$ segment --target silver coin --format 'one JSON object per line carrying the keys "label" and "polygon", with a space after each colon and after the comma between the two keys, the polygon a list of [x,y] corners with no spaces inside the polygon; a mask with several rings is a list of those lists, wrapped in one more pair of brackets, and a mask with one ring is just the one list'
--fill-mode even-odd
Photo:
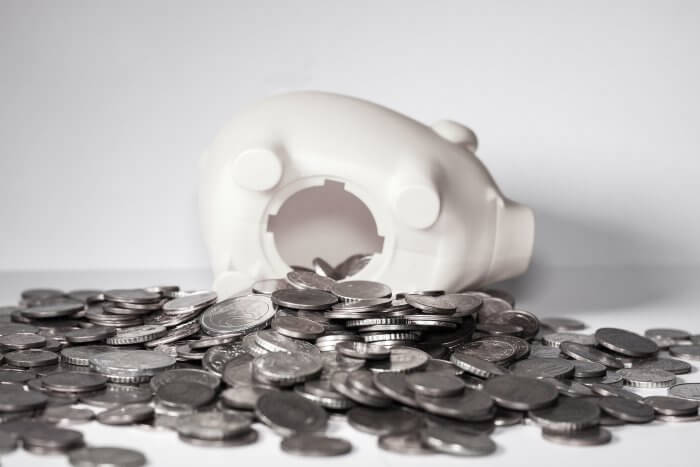
{"label": "silver coin", "polygon": [[337,371],[332,374],[330,378],[331,387],[337,392],[349,399],[362,405],[379,408],[384,408],[391,405],[391,399],[385,397],[383,393],[379,393],[377,390],[369,391],[359,389],[360,383],[356,380],[354,385],[349,383],[349,376],[352,374],[344,371]]}
{"label": "silver coin", "polygon": [[696,422],[700,421],[700,415],[682,415],[684,416],[665,415],[657,414],[656,417],[657,420],[665,422]]}
{"label": "silver coin", "polygon": [[71,331],[64,335],[65,339],[70,343],[78,344],[100,342],[116,334],[116,329],[102,326],[92,326],[92,327]]}
{"label": "silver coin", "polygon": [[518,410],[534,410],[548,406],[552,404],[556,401],[558,395],[558,391],[555,387],[548,383],[532,378],[508,375],[494,377],[484,382],[484,389],[498,405],[507,409]]}
{"label": "silver coin", "polygon": [[375,373],[373,379],[375,386],[386,396],[400,403],[411,407],[418,408],[414,393],[409,386],[406,379],[406,375],[402,373]]}
{"label": "silver coin", "polygon": [[489,420],[493,419],[495,411],[494,404],[489,395],[480,390],[466,389],[462,394],[448,397],[430,397],[418,394],[414,395],[417,406],[432,414],[472,422]]}
{"label": "silver coin", "polygon": [[179,417],[176,423],[177,432],[181,435],[193,438],[208,440],[219,440],[242,435],[251,430],[251,422],[250,418],[234,413],[206,412],[187,414]]}
{"label": "silver coin", "polygon": [[313,321],[292,316],[277,316],[271,323],[272,329],[283,335],[294,338],[303,339],[314,339],[325,332],[325,327]]}
{"label": "silver coin", "polygon": [[620,397],[629,399],[635,401],[642,401],[642,397],[634,393],[619,387],[608,384],[600,383],[594,383],[587,386],[594,392],[594,393],[606,397]]}
{"label": "silver coin", "polygon": [[71,465],[75,467],[141,467],[147,464],[147,458],[141,453],[134,450],[115,447],[86,447],[84,448],[76,449],[69,452],[68,459]]}
{"label": "silver coin", "polygon": [[633,387],[644,388],[663,388],[672,386],[674,383],[676,378],[674,374],[664,370],[658,369],[645,369],[636,368],[632,369],[622,369],[617,372],[622,376],[626,384]]}
{"label": "silver coin", "polygon": [[109,383],[104,390],[88,393],[80,394],[80,401],[86,404],[101,407],[113,407],[131,404],[148,403],[152,397],[152,389],[148,386],[140,386]]}
{"label": "silver coin", "polygon": [[267,387],[259,386],[235,386],[235,387],[227,389],[221,393],[220,397],[225,406],[235,409],[250,410],[254,410],[258,399],[264,394],[274,390]]}
{"label": "silver coin", "polygon": [[454,293],[443,295],[443,299],[453,304],[456,310],[453,316],[462,317],[471,316],[475,314],[482,305],[483,302],[481,298],[472,294],[466,293]]}
{"label": "silver coin", "polygon": [[154,410],[151,406],[144,404],[128,404],[105,410],[97,415],[97,421],[104,424],[111,425],[129,425],[150,420],[154,417]]}
{"label": "silver coin", "polygon": [[254,294],[270,295],[277,290],[284,289],[289,287],[289,285],[285,279],[265,279],[254,282],[252,286],[252,290]]}
{"label": "silver coin", "polygon": [[9,335],[0,336],[0,349],[7,350],[20,350],[34,348],[40,348],[46,346],[46,338],[43,336],[35,334],[7,334]]}
{"label": "silver coin", "polygon": [[217,294],[212,291],[197,291],[199,292],[190,293],[180,297],[171,300],[162,305],[163,312],[167,314],[174,313],[178,314],[190,312],[204,308],[215,303],[217,299]]}
{"label": "silver coin", "polygon": [[47,404],[48,400],[47,396],[37,391],[27,391],[14,389],[10,390],[8,386],[4,388],[0,387],[0,413],[13,412],[23,412],[30,411],[42,408]]}
{"label": "silver coin", "polygon": [[606,368],[603,364],[595,362],[591,362],[583,360],[574,360],[572,362],[574,366],[574,378],[583,378],[600,377],[605,376],[606,372]]}
{"label": "silver coin", "polygon": [[231,344],[235,342],[241,340],[239,335],[232,334],[230,335],[224,335],[216,337],[210,337],[206,336],[200,337],[200,339],[190,344],[192,348],[198,350],[202,349],[206,349],[217,346],[222,346],[226,344]]}
{"label": "silver coin", "polygon": [[43,423],[36,423],[21,432],[21,437],[24,449],[30,452],[41,454],[46,454],[63,453],[75,448],[80,447],[84,444],[83,435],[78,431],[55,427],[51,425]]}
{"label": "silver coin", "polygon": [[524,421],[524,416],[523,412],[507,410],[500,408],[496,410],[493,422],[495,426],[500,427],[512,426],[522,424]]}
{"label": "silver coin", "polygon": [[559,348],[562,342],[572,342],[583,345],[589,346],[593,346],[597,343],[593,335],[585,334],[581,334],[570,332],[557,332],[553,333],[545,334],[542,338],[543,343],[548,346]]}
{"label": "silver coin", "polygon": [[644,335],[649,338],[653,340],[658,339],[664,341],[668,340],[672,343],[679,341],[688,340],[691,334],[686,331],[681,330],[677,329],[663,328],[653,328],[645,331]]}
{"label": "silver coin", "polygon": [[306,433],[298,433],[287,437],[282,440],[280,446],[283,451],[292,454],[296,455],[318,457],[337,456],[349,453],[352,449],[352,444],[343,439],[323,436]]}
{"label": "silver coin", "polygon": [[496,445],[487,435],[481,434],[469,434],[448,429],[443,427],[435,426],[430,426],[420,431],[423,443],[432,449],[446,454],[462,456],[474,456],[487,455],[493,453],[496,449]]}
{"label": "silver coin", "polygon": [[307,353],[270,352],[270,353],[255,358],[253,362],[253,370],[256,375],[260,376],[265,380],[279,385],[286,386],[305,381],[320,373],[322,369],[322,362],[319,356]]}
{"label": "silver coin", "polygon": [[552,358],[545,358],[543,359],[533,358],[517,361],[509,367],[512,374],[519,376],[525,376],[535,378],[569,378],[573,376],[575,368],[573,363],[567,360]]}
{"label": "silver coin", "polygon": [[148,380],[157,373],[170,368],[175,364],[175,359],[162,353],[143,350],[119,350],[117,351],[107,352],[94,355],[90,358],[90,367],[97,372],[105,375],[111,380],[117,380],[122,377],[128,382],[139,382]]}
{"label": "silver coin", "polygon": [[414,431],[422,426],[422,419],[416,413],[402,409],[379,409],[363,407],[358,406],[351,409],[347,415],[347,420],[350,425],[357,430],[379,436],[390,433]]}
{"label": "silver coin", "polygon": [[624,364],[619,359],[614,356],[601,351],[595,348],[571,342],[566,341],[561,343],[560,350],[561,352],[570,357],[577,360],[582,360],[600,363],[610,368],[619,369],[623,368]]}
{"label": "silver coin", "polygon": [[47,350],[39,349],[27,349],[25,350],[18,350],[5,354],[5,358],[6,362],[16,367],[29,368],[41,367],[58,363],[58,355],[55,353]]}
{"label": "silver coin", "polygon": [[418,370],[426,366],[431,357],[421,350],[409,347],[395,347],[391,349],[389,360],[375,360],[367,363],[368,369],[374,372],[409,372]]}
{"label": "silver coin", "polygon": [[319,406],[292,392],[275,391],[262,395],[258,400],[256,406],[256,416],[264,423],[283,436],[288,436],[292,434],[301,432],[308,433],[319,432],[325,429],[328,417],[325,411]]}
{"label": "silver coin", "polygon": [[15,450],[18,445],[18,436],[13,433],[2,431],[0,431],[0,455],[8,454]]}
{"label": "silver coin", "polygon": [[233,342],[229,344],[219,345],[208,348],[203,357],[202,362],[203,367],[208,371],[218,376],[221,376],[227,363],[233,359],[239,356],[247,353],[240,342]]}
{"label": "silver coin", "polygon": [[651,406],[657,414],[677,416],[697,415],[699,406],[697,401],[696,401],[674,397],[660,396],[651,396],[644,399],[644,403]]}
{"label": "silver coin", "polygon": [[60,372],[47,375],[42,378],[43,386],[50,391],[76,393],[88,392],[100,390],[106,387],[107,379],[102,375],[91,373],[67,372]]}
{"label": "silver coin", "polygon": [[105,300],[116,302],[137,303],[152,303],[160,301],[160,293],[152,292],[141,289],[114,289],[103,292]]}
{"label": "silver coin", "polygon": [[509,342],[501,340],[480,340],[458,345],[454,350],[455,353],[458,352],[462,354],[472,355],[486,361],[497,363],[504,363],[514,358],[517,353],[517,349],[515,345]]}
{"label": "silver coin", "polygon": [[317,257],[312,260],[312,265],[315,273],[321,276],[329,278],[336,280],[341,279],[336,272],[334,267],[322,258]]}
{"label": "silver coin", "polygon": [[196,334],[200,332],[200,325],[198,321],[194,320],[176,326],[170,329],[166,329],[166,333],[162,336],[143,343],[148,348],[154,348],[161,345],[169,344],[180,341]]}
{"label": "silver coin", "polygon": [[349,386],[375,399],[381,400],[386,399],[386,404],[381,405],[388,405],[389,401],[383,393],[374,384],[373,374],[367,370],[362,369],[355,371],[349,373],[346,381]]}
{"label": "silver coin", "polygon": [[352,281],[337,282],[332,286],[331,291],[334,295],[345,301],[363,300],[389,297],[393,294],[391,290],[387,285],[376,282],[361,280],[350,280]]}
{"label": "silver coin", "polygon": [[68,347],[61,350],[60,354],[62,361],[72,365],[81,366],[88,366],[91,357],[100,353],[110,352],[116,350],[114,347],[103,345],[86,345],[84,346]]}
{"label": "silver coin", "polygon": [[539,319],[533,314],[527,311],[521,310],[506,310],[496,314],[494,314],[481,321],[490,324],[511,325],[521,327],[523,330],[523,337],[528,338],[534,337],[538,332],[540,328]]}
{"label": "silver coin", "polygon": [[492,316],[498,315],[502,312],[513,309],[510,303],[502,299],[488,296],[482,296],[482,306],[477,310],[478,321],[485,322]]}
{"label": "silver coin", "polygon": [[67,302],[41,305],[29,308],[22,309],[21,313],[24,317],[32,319],[42,319],[62,317],[71,316],[84,309],[84,305],[82,302],[72,301]]}
{"label": "silver coin", "polygon": [[364,313],[375,311],[380,311],[387,312],[390,308],[392,304],[392,297],[382,297],[384,298],[379,298],[359,300],[344,302],[339,302],[332,305],[332,310],[337,311]]}
{"label": "silver coin", "polygon": [[578,431],[598,425],[600,416],[600,410],[597,404],[584,399],[572,398],[560,398],[554,406],[529,411],[528,416],[539,425],[548,430],[560,432],[567,432]]}
{"label": "silver coin", "polygon": [[442,314],[451,315],[456,312],[456,304],[450,299],[445,299],[444,296],[435,296],[412,294],[407,294],[405,297],[406,302],[413,307],[427,313],[433,314],[444,315]]}
{"label": "silver coin", "polygon": [[431,454],[434,452],[424,446],[419,431],[418,430],[404,433],[389,433],[378,437],[378,445],[381,449],[398,454],[407,455],[422,455]]}
{"label": "silver coin", "polygon": [[646,369],[658,369],[667,371],[677,375],[689,373],[691,370],[691,365],[681,360],[659,357],[658,358],[646,360],[640,362],[633,365],[633,368]]}
{"label": "silver coin", "polygon": [[565,432],[543,429],[542,432],[542,437],[547,440],[559,444],[577,446],[592,446],[606,444],[611,441],[612,437],[611,433],[607,429],[600,427],[594,427],[583,430],[569,432]]}
{"label": "silver coin", "polygon": [[41,419],[51,423],[58,423],[62,422],[75,423],[83,423],[88,422],[94,419],[95,415],[93,411],[88,409],[83,409],[67,406],[50,406],[45,408],[42,414]]}
{"label": "silver coin", "polygon": [[267,352],[305,353],[318,356],[319,352],[314,345],[302,340],[290,338],[272,330],[266,329],[253,334],[256,344]]}
{"label": "silver coin", "polygon": [[353,358],[376,360],[382,360],[390,357],[390,349],[380,345],[370,343],[350,341],[343,341],[336,344],[335,349],[341,354]]}
{"label": "silver coin", "polygon": [[202,329],[206,334],[214,336],[246,333],[264,326],[273,318],[277,309],[269,297],[258,295],[249,295],[230,298],[218,303],[207,309],[201,316],[200,322]]}
{"label": "silver coin", "polygon": [[312,380],[295,387],[295,392],[300,395],[325,408],[336,410],[343,410],[351,408],[354,404],[354,402],[333,389],[330,380]]}
{"label": "silver coin", "polygon": [[476,325],[476,330],[481,333],[494,336],[504,335],[508,335],[519,336],[523,334],[524,330],[525,329],[520,326],[509,324],[504,324],[488,322],[486,323],[480,323]]}
{"label": "silver coin", "polygon": [[654,355],[658,352],[658,346],[650,339],[622,329],[614,328],[600,328],[595,333],[595,337],[599,345],[615,352],[632,357],[646,357]]}
{"label": "silver coin", "polygon": [[669,353],[674,356],[687,360],[691,360],[696,361],[700,360],[700,345],[696,344],[691,345],[683,345],[673,346],[669,348]]}
{"label": "silver coin", "polygon": [[304,271],[291,271],[286,275],[287,282],[295,288],[305,290],[320,290],[330,292],[336,281],[328,277],[322,276],[314,272]]}
{"label": "silver coin", "polygon": [[357,254],[349,257],[334,267],[336,275],[340,279],[345,279],[356,274],[366,267],[375,255],[369,254]]}
{"label": "silver coin", "polygon": [[282,289],[274,292],[271,296],[272,301],[277,305],[293,309],[308,310],[325,310],[338,301],[337,297],[330,293],[322,290],[314,289]]}
{"label": "silver coin", "polygon": [[0,336],[4,336],[10,334],[19,334],[26,333],[30,334],[39,332],[39,329],[37,327],[26,324],[18,323],[0,323]]}
{"label": "silver coin", "polygon": [[203,407],[211,402],[216,395],[216,391],[207,385],[189,381],[175,380],[160,386],[155,393],[158,403],[169,408],[179,410],[193,410]]}
{"label": "silver coin", "polygon": [[605,397],[599,400],[600,409],[609,415],[631,423],[646,423],[654,420],[654,408],[643,403],[622,397]]}
{"label": "silver coin", "polygon": [[165,371],[154,376],[150,381],[150,386],[153,391],[156,392],[164,385],[175,381],[188,382],[193,382],[207,386],[215,390],[220,386],[220,378],[213,374],[203,370],[192,368],[178,368]]}
{"label": "silver coin", "polygon": [[582,322],[576,319],[563,317],[549,317],[541,320],[541,324],[551,329],[555,332],[561,332],[576,331],[581,330],[586,328],[586,325]]}
{"label": "silver coin", "polygon": [[179,436],[179,440],[192,445],[200,447],[232,447],[248,445],[256,442],[259,436],[257,430],[251,429],[241,435],[218,440],[205,440],[197,438],[185,436],[181,434]]}
{"label": "silver coin", "polygon": [[112,337],[106,339],[105,343],[109,345],[128,345],[147,342],[161,337],[168,332],[164,326],[156,325],[143,325],[124,329],[123,331],[119,331]]}
{"label": "silver coin", "polygon": [[700,383],[683,383],[681,384],[677,384],[671,387],[668,391],[670,395],[681,398],[696,401],[700,401]]}
{"label": "silver coin", "polygon": [[39,301],[58,297],[62,297],[65,293],[61,290],[52,288],[33,288],[21,291],[21,299],[25,301]]}
{"label": "silver coin", "polygon": [[470,374],[484,378],[489,378],[495,376],[502,375],[507,372],[505,369],[494,363],[480,358],[474,355],[460,351],[455,351],[452,355],[450,361],[456,365],[456,366]]}

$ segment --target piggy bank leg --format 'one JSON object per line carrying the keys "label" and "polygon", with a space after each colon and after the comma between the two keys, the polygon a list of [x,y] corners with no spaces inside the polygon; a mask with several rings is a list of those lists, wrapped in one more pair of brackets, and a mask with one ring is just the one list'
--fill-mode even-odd
{"label": "piggy bank leg", "polygon": [[217,293],[219,301],[221,300],[246,293],[253,283],[253,279],[248,275],[238,271],[226,271],[219,274],[216,278],[213,285],[213,290]]}

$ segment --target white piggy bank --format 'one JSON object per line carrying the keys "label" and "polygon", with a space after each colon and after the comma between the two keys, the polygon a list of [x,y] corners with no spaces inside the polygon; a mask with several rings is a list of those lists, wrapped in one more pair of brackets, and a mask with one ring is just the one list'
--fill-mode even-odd
{"label": "white piggy bank", "polygon": [[479,286],[521,274],[527,269],[533,251],[534,217],[531,209],[505,198],[480,160],[475,155],[477,140],[470,128],[448,120],[427,126],[384,107],[355,98],[320,92],[299,92],[271,97],[237,115],[220,133],[201,158],[200,205],[202,226],[215,278],[214,288],[222,298],[242,291],[261,278],[284,277],[292,265],[308,265],[318,256],[334,264],[356,253],[373,254],[370,262],[352,278],[385,282],[398,292],[425,289],[459,290],[471,286]]}

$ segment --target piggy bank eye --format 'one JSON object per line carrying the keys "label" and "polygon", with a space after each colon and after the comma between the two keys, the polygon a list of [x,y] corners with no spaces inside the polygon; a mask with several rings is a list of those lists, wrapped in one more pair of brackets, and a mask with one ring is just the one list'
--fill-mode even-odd
{"label": "piggy bank eye", "polygon": [[443,138],[455,144],[462,145],[472,152],[475,152],[478,146],[478,141],[475,133],[469,128],[459,123],[449,120],[442,120],[434,123],[431,127],[435,132]]}
{"label": "piggy bank eye", "polygon": [[232,175],[236,183],[240,186],[249,190],[258,191],[265,191],[275,187],[280,180],[282,175],[282,163],[280,157],[274,152],[268,149],[258,148],[245,150],[237,155],[232,164]]}

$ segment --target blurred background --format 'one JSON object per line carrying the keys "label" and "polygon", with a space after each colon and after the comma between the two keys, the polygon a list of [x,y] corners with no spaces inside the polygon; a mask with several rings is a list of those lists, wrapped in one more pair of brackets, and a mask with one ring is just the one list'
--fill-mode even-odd
{"label": "blurred background", "polygon": [[479,154],[506,195],[535,209],[537,217],[535,256],[530,272],[505,286],[541,311],[631,309],[690,300],[700,281],[700,187],[700,101],[699,84],[700,3],[692,1],[528,1],[210,1],[72,1],[0,0],[0,268],[5,288],[46,285],[70,286],[75,273],[98,286],[104,271],[129,271],[128,279],[164,277],[206,287],[210,279],[196,208],[197,158],[219,130],[240,108],[271,94],[296,89],[318,89],[357,96],[383,104],[426,123],[449,117],[473,127],[480,139]]}

